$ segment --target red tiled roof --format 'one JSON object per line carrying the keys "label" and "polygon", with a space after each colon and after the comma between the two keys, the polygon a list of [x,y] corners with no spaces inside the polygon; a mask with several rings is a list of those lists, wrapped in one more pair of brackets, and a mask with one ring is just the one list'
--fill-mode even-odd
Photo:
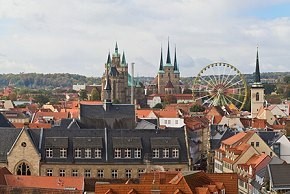
{"label": "red tiled roof", "polygon": [[153,111],[150,109],[137,109],[136,112],[138,118],[145,118],[149,116],[149,114]]}
{"label": "red tiled roof", "polygon": [[[49,123],[29,123],[27,127],[33,129],[40,128],[44,128],[48,129],[46,128],[51,128],[51,124]],[[16,127],[14,128],[22,128],[27,125],[24,123],[14,123],[12,124]]]}
{"label": "red tiled roof", "polygon": [[5,179],[7,183],[8,186],[17,187],[45,188],[56,189],[66,189],[71,188],[69,189],[75,188],[76,190],[83,191],[84,189],[84,177],[59,177],[39,176],[29,176],[9,175],[5,175]]}
{"label": "red tiled roof", "polygon": [[54,121],[59,121],[57,120],[69,118],[69,113],[67,112],[37,112],[37,114],[36,112],[33,120],[33,123],[38,121],[39,118],[48,117],[53,117],[54,119]]}

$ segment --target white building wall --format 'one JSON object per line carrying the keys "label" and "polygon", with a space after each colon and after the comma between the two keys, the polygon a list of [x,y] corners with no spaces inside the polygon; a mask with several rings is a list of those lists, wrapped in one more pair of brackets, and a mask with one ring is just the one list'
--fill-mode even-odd
{"label": "white building wall", "polygon": [[286,136],[284,134],[277,142],[281,143],[280,144],[280,157],[281,159],[287,161],[285,162],[290,163],[290,143]]}
{"label": "white building wall", "polygon": [[184,119],[182,118],[159,118],[159,125],[163,125],[167,127],[178,128],[182,127],[186,124],[184,124]]}

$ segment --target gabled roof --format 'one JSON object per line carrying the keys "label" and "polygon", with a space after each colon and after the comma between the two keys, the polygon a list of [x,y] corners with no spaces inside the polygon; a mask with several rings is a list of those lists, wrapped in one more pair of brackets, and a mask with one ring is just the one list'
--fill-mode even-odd
{"label": "gabled roof", "polygon": [[174,87],[171,81],[169,80],[165,86],[165,88],[174,88]]}
{"label": "gabled roof", "polygon": [[14,127],[12,123],[1,113],[0,114],[0,127]]}
{"label": "gabled roof", "polygon": [[6,162],[7,158],[7,153],[11,148],[19,134],[20,134],[21,130],[22,129],[10,128],[1,128],[0,131],[0,162]]}
{"label": "gabled roof", "polygon": [[155,110],[153,111],[157,117],[162,118],[179,118],[179,115],[177,110],[170,110],[162,109],[160,110]]}

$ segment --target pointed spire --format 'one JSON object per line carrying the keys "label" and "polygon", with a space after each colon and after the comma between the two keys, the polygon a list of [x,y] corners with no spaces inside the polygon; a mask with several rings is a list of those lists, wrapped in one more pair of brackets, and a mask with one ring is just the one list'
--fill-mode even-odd
{"label": "pointed spire", "polygon": [[176,47],[175,45],[175,50],[174,63],[174,71],[178,71],[177,61],[176,52]]}
{"label": "pointed spire", "polygon": [[256,83],[260,83],[261,82],[260,78],[260,74],[259,61],[258,51],[258,47],[257,46],[257,50],[256,65],[255,77],[254,82]]}
{"label": "pointed spire", "polygon": [[163,71],[164,70],[163,67],[163,60],[162,47],[161,48],[161,53],[160,64],[159,71]]}
{"label": "pointed spire", "polygon": [[111,64],[111,61],[110,52],[109,50],[107,61],[107,65]]}
{"label": "pointed spire", "polygon": [[168,39],[168,46],[167,55],[166,64],[171,64],[170,52],[169,45],[169,37]]}
{"label": "pointed spire", "polygon": [[109,77],[109,73],[108,64],[106,67],[106,77],[104,89],[104,102],[106,103],[110,103],[111,101],[111,87]]}
{"label": "pointed spire", "polygon": [[115,53],[118,54],[118,45],[116,41],[115,49]]}
{"label": "pointed spire", "polygon": [[123,51],[121,64],[126,65],[126,60],[124,51]]}

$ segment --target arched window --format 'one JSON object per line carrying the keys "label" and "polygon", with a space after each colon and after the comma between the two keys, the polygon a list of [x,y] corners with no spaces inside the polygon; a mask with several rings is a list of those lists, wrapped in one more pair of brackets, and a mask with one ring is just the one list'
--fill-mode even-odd
{"label": "arched window", "polygon": [[256,95],[256,101],[259,101],[259,92],[257,92]]}
{"label": "arched window", "polygon": [[22,163],[18,165],[17,170],[17,175],[31,175],[30,167],[24,162],[22,162]]}

